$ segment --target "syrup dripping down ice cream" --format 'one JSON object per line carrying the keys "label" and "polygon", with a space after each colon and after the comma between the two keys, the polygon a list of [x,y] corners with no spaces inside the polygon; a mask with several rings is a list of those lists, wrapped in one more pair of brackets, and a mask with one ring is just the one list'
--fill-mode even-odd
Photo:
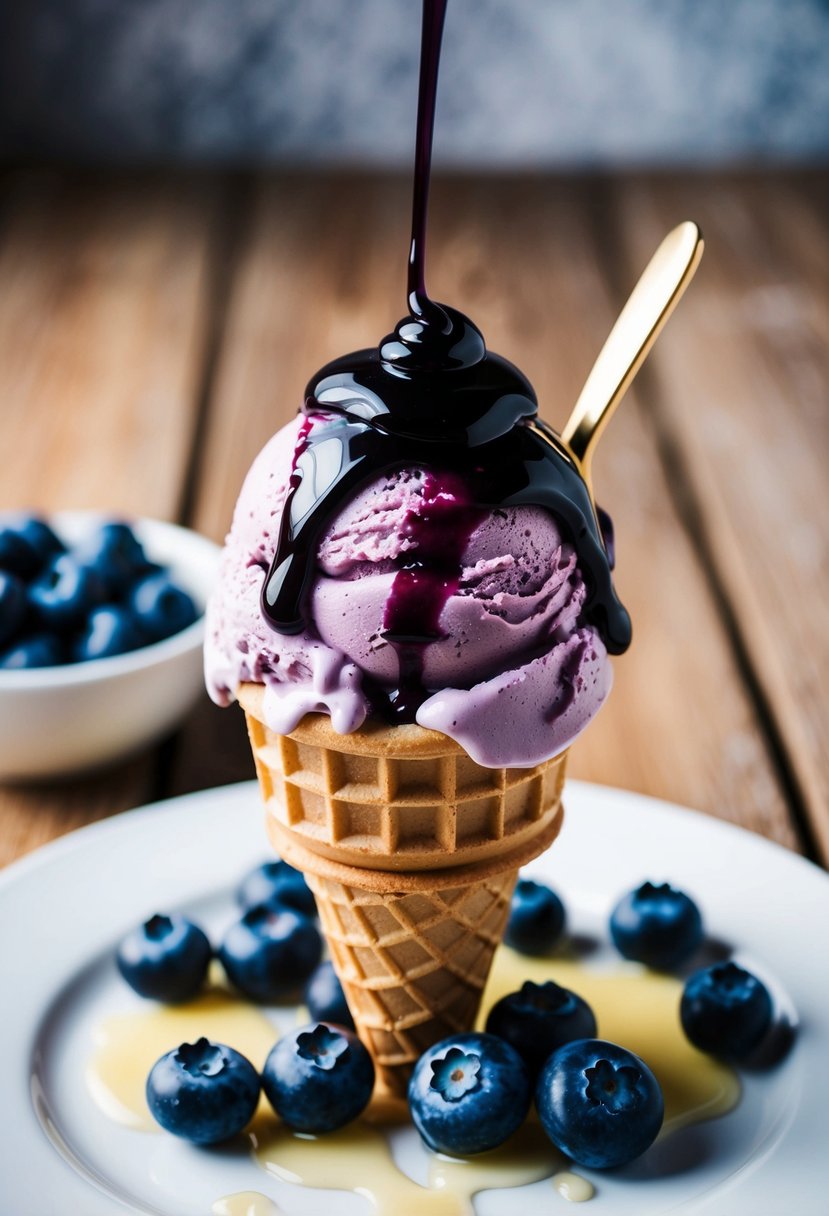
{"label": "syrup dripping down ice cream", "polygon": [[468,484],[458,473],[418,466],[399,467],[369,481],[327,523],[314,554],[305,625],[293,634],[277,632],[259,608],[267,573],[273,562],[293,476],[307,452],[318,462],[343,439],[341,414],[305,413],[278,433],[257,457],[243,486],[226,546],[219,586],[209,608],[206,665],[209,690],[218,703],[227,703],[242,682],[264,683],[267,723],[276,733],[289,734],[307,712],[329,712],[336,730],[345,733],[358,729],[368,715],[379,714],[391,721],[413,721],[454,738],[483,765],[530,766],[564,750],[594,717],[608,694],[612,680],[607,641],[589,615],[591,575],[581,564],[569,530],[548,508],[532,505],[482,507],[472,499]]}

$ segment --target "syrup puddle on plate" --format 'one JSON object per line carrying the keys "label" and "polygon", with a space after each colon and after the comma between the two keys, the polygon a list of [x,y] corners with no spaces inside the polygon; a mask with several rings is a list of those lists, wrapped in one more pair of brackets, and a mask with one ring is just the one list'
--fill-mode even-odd
{"label": "syrup puddle on plate", "polygon": [[366,1198],[377,1216],[473,1216],[472,1197],[480,1191],[519,1186],[549,1178],[566,1163],[537,1124],[528,1123],[505,1144],[491,1152],[472,1159],[457,1160],[430,1153],[427,1186],[414,1182],[395,1165],[386,1135],[359,1123],[319,1139],[295,1135],[274,1122],[264,1138],[254,1135],[256,1160],[270,1173],[286,1182],[325,1189],[350,1190]]}
{"label": "syrup puddle on plate", "polygon": [[497,951],[482,1003],[484,1012],[507,993],[518,990],[526,979],[539,983],[552,979],[582,996],[593,1008],[597,1021],[597,1037],[620,1044],[641,1057],[653,1071],[662,1089],[665,1102],[665,1116],[661,1136],[687,1125],[725,1114],[737,1106],[741,1091],[739,1079],[731,1068],[694,1048],[685,1037],[678,1015],[683,983],[671,975],[651,972],[637,964],[614,962],[612,968],[591,968],[579,960],[529,958],[503,947]]}
{"label": "syrup puddle on plate", "polygon": [[246,1191],[226,1196],[216,1201],[211,1207],[211,1216],[281,1216],[281,1209],[267,1197],[258,1192]]}
{"label": "syrup puddle on plate", "polygon": [[[231,1046],[244,1055],[260,1070],[279,1032],[260,1010],[223,988],[212,986],[193,1001],[168,1007],[150,1002],[133,1012],[114,1015],[99,1023],[94,1030],[95,1051],[86,1070],[87,1088],[100,1109],[115,1121],[138,1130],[156,1132],[160,1130],[150,1113],[145,1096],[147,1076],[155,1062],[170,1050],[184,1042],[193,1042],[200,1036]],[[259,1108],[270,1109],[262,1097]]]}
{"label": "syrup puddle on plate", "polygon": [[555,1174],[552,1181],[555,1189],[562,1198],[575,1203],[585,1202],[593,1198],[595,1194],[595,1188],[591,1182],[569,1170],[564,1170]]}
{"label": "syrup puddle on plate", "polygon": [[[388,1131],[403,1121],[400,1109],[374,1102],[364,1118],[344,1130],[318,1138],[294,1134],[277,1122],[264,1098],[248,1131],[256,1163],[274,1177],[301,1186],[352,1191],[366,1198],[379,1216],[470,1216],[473,1196],[480,1191],[525,1185],[549,1179],[558,1198],[578,1203],[593,1197],[593,1183],[570,1170],[568,1161],[553,1147],[533,1118],[503,1147],[469,1160],[457,1160],[430,1153],[426,1185],[413,1181],[394,1163]],[[503,947],[497,953],[481,1008],[485,1009],[528,979],[539,983],[551,978],[582,995],[595,1009],[599,1037],[622,1044],[646,1060],[662,1086],[665,1102],[665,1121],[661,1135],[728,1112],[739,1102],[740,1083],[732,1069],[694,1049],[686,1040],[678,1018],[682,982],[628,963],[602,969],[572,959],[530,959]],[[144,1088],[148,1072],[159,1057],[180,1044],[202,1036],[235,1047],[260,1069],[279,1032],[259,1009],[216,984],[192,1002],[169,1007],[153,1004],[105,1019],[94,1030],[95,1049],[85,1074],[91,1095],[105,1115],[136,1130],[158,1130],[147,1109]],[[217,1199],[212,1216],[274,1216],[280,1208],[257,1192],[242,1192]]]}

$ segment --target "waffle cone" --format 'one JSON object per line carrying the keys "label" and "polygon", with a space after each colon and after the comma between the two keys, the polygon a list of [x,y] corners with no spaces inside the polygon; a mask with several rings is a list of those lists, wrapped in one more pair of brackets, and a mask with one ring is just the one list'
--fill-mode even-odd
{"label": "waffle cone", "polygon": [[551,844],[561,827],[565,753],[533,769],[488,769],[476,764],[459,745],[442,734],[411,725],[392,727],[368,725],[349,735],[337,735],[325,715],[308,715],[290,735],[276,736],[264,723],[262,686],[246,684],[239,691],[266,808],[269,837],[280,855],[304,872],[317,900],[322,927],[358,1031],[373,1056],[382,1088],[403,1094],[411,1067],[425,1048],[448,1034],[469,1030],[474,1023],[495,950],[503,934],[518,868]]}

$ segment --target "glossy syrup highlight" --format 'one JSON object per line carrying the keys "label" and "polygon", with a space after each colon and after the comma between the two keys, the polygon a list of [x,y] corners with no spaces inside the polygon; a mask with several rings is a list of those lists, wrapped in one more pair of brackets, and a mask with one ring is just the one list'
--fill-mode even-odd
{"label": "glossy syrup highlight", "polygon": [[402,558],[388,611],[391,617],[422,622],[414,629],[389,622],[386,638],[398,655],[398,686],[389,691],[366,680],[364,688],[377,714],[390,721],[411,722],[429,691],[422,686],[423,650],[439,635],[437,623],[463,550],[452,539],[463,535],[471,508],[482,514],[507,507],[532,506],[548,509],[563,526],[565,538],[574,546],[588,592],[580,624],[594,625],[610,653],[621,653],[630,642],[630,622],[613,589],[604,533],[584,480],[560,440],[537,416],[537,399],[526,377],[508,361],[488,351],[479,329],[459,311],[431,300],[426,289],[425,239],[438,75],[446,0],[424,0],[412,220],[407,282],[409,313],[377,347],[344,356],[323,367],[307,385],[303,424],[296,450],[276,552],[262,592],[262,613],[277,632],[295,634],[314,627],[308,605],[320,540],[347,499],[379,478],[416,467],[456,488],[443,501],[447,551],[425,545]]}

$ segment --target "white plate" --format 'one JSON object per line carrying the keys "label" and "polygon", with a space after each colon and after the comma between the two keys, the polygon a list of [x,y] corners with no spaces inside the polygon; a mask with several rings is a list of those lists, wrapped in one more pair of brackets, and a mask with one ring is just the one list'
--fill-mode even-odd
{"label": "white plate", "polygon": [[[205,1216],[220,1197],[247,1190],[269,1194],[285,1214],[368,1213],[368,1201],[354,1194],[311,1191],[273,1180],[245,1156],[194,1149],[170,1137],[131,1131],[109,1121],[90,1100],[82,1080],[95,1016],[132,998],[114,972],[111,949],[120,935],[155,909],[186,908],[211,927],[228,921],[230,890],[242,872],[268,854],[257,789],[253,783],[192,795],[129,813],[49,845],[0,876],[0,958],[2,962],[0,1104],[0,1209],[11,1216],[110,1216],[127,1211],[162,1216]],[[821,870],[760,838],[715,820],[634,794],[571,782],[567,789],[567,825],[553,851],[529,868],[555,884],[567,901],[575,927],[596,925],[620,893],[647,877],[670,879],[698,896],[710,931],[756,962],[792,998],[801,1024],[794,1049],[780,1067],[745,1079],[744,1097],[734,1114],[684,1131],[686,1167],[659,1177],[603,1175],[589,1216],[675,1212],[743,1216],[824,1216],[829,1209],[829,1156],[825,1146],[829,1063],[829,879]],[[522,1216],[571,1210],[546,1182],[521,1189]],[[516,1191],[488,1191],[475,1200],[477,1213],[502,1216],[515,1211]],[[402,1161],[417,1176],[416,1150],[409,1162]]]}

